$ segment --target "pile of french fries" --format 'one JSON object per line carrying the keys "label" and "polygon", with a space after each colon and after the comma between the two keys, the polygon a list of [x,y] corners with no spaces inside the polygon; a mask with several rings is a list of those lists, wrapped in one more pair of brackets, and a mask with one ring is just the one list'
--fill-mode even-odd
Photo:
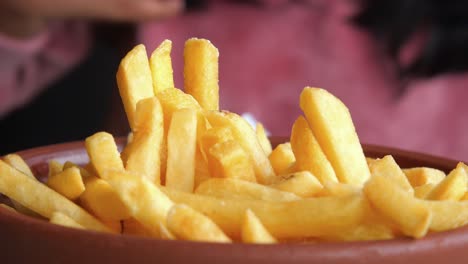
{"label": "pile of french fries", "polygon": [[52,223],[69,227],[121,234],[196,241],[261,243],[376,240],[406,237],[420,238],[431,232],[449,230],[465,225],[468,221],[467,166],[461,162],[447,175],[442,171],[428,167],[400,168],[391,155],[376,159],[365,157],[348,109],[340,100],[323,89],[305,87],[300,96],[300,106],[304,114],[298,117],[292,128],[290,140],[273,148],[261,123],[254,129],[238,114],[219,110],[218,51],[208,40],[192,38],[185,43],[184,58],[184,91],[174,87],[171,55],[172,42],[165,40],[148,58],[144,45],[138,45],[123,58],[117,73],[117,82],[131,130],[127,145],[120,152],[112,135],[105,132],[99,132],[87,138],[85,144],[89,159],[89,164],[60,163],[50,160],[48,180],[45,184],[38,181],[22,158],[15,154],[6,155],[0,162],[0,192],[11,199],[13,206],[9,209],[35,217],[46,218]]}

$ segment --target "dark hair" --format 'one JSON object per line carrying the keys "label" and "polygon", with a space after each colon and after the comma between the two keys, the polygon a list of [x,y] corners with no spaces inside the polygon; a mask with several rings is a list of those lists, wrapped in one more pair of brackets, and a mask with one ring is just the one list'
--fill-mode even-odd
{"label": "dark hair", "polygon": [[458,0],[368,0],[363,2],[363,10],[353,20],[359,26],[371,32],[380,42],[389,54],[397,62],[399,52],[414,33],[422,30],[427,34],[427,38],[418,56],[406,66],[398,65],[401,77],[430,77],[438,74],[450,72],[459,72],[468,70],[468,1]]}

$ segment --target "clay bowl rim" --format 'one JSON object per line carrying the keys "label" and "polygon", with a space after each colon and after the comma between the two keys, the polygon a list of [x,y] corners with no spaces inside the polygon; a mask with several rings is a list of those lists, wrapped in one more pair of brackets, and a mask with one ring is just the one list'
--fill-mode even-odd
{"label": "clay bowl rim", "polygon": [[[247,244],[242,243],[226,244],[205,242],[177,241],[162,240],[153,238],[125,235],[103,233],[89,230],[79,230],[51,224],[46,221],[13,212],[0,208],[0,220],[8,224],[16,224],[20,223],[30,229],[35,229],[49,233],[60,233],[65,236],[86,236],[87,240],[115,240],[122,241],[128,244],[134,243],[141,244],[150,244],[156,246],[166,245],[168,247],[179,245],[184,245],[193,248],[210,248],[214,254],[218,254],[215,249],[230,247],[230,253],[234,255],[236,251],[244,253],[254,249],[257,254],[261,254],[262,250],[271,257],[280,256],[284,250],[304,254],[305,250],[316,257],[334,258],[332,254],[356,254],[356,252],[367,252],[374,250],[378,251],[388,249],[389,255],[401,254],[401,251],[410,251],[414,253],[427,251],[428,248],[443,248],[468,245],[468,226],[462,227],[448,231],[432,233],[421,239],[404,238],[397,238],[389,240],[363,241],[357,241],[343,242],[339,241],[312,243],[283,243],[271,245]],[[410,160],[422,165],[429,164],[445,171],[455,167],[458,161],[426,154],[393,148],[367,144],[362,144],[367,157],[381,157],[385,154],[394,154],[397,161],[401,158]],[[84,141],[74,141],[33,148],[17,152],[29,163],[34,166],[35,162],[84,151]],[[272,143],[284,142],[287,137],[272,137]],[[115,139],[119,146],[125,143],[125,138],[121,137]]]}

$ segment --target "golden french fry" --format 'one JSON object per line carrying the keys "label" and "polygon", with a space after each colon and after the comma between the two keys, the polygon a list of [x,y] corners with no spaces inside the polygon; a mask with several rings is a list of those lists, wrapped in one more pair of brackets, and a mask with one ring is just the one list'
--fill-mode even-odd
{"label": "golden french fry", "polygon": [[444,200],[442,201],[424,201],[424,202],[432,212],[432,220],[430,226],[430,230],[435,231],[444,231],[457,228],[468,224],[468,201],[462,201]]}
{"label": "golden french fry", "polygon": [[357,134],[356,133],[348,108],[337,98],[325,90],[317,88],[305,87],[300,96],[300,106],[304,113],[309,123],[313,133],[326,156],[330,162],[340,182],[355,184],[361,186],[369,179],[370,174],[364,154]]}
{"label": "golden french fry", "polygon": [[453,170],[438,184],[427,194],[426,199],[431,200],[460,200],[464,195],[467,190],[468,178],[466,171],[460,166],[458,166]]}
{"label": "golden french fry", "polygon": [[437,169],[425,167],[414,167],[416,168],[411,168],[403,169],[403,171],[411,185],[415,187],[421,186],[427,184],[437,184],[445,178],[446,176],[445,172],[442,171]]}
{"label": "golden french fry", "polygon": [[239,238],[241,230],[242,220],[246,210],[250,208],[275,238],[280,239],[303,237],[324,237],[333,232],[338,232],[348,230],[353,228],[361,223],[368,207],[368,203],[362,195],[353,195],[345,197],[331,197],[311,198],[287,202],[274,202],[254,200],[241,200],[223,199],[207,196],[182,192],[167,188],[161,187],[161,190],[169,196],[175,203],[184,203],[209,217],[230,237]]}
{"label": "golden french fry", "polygon": [[288,169],[291,165],[295,163],[296,159],[292,150],[292,148],[290,142],[286,142],[278,145],[274,148],[268,157],[271,164],[274,170],[274,172],[278,175],[285,174]]}
{"label": "golden french fry", "polygon": [[261,123],[257,122],[255,131],[259,142],[261,144],[262,148],[267,156],[268,156],[271,154],[272,150],[272,146],[264,127]]}
{"label": "golden french fry", "polygon": [[200,140],[201,148],[204,154],[208,153],[210,148],[214,145],[218,143],[227,141],[235,139],[231,130],[228,126],[221,126],[217,127],[212,127],[203,132],[200,138]]}
{"label": "golden french fry", "polygon": [[[4,162],[0,160],[0,192],[22,204],[22,205],[43,216],[43,217],[50,218],[54,212],[58,211],[70,217],[75,221],[87,229],[106,232],[111,232],[111,230],[94,217],[68,199],[37,181],[27,176],[13,168]],[[21,188],[16,187],[21,186]]]}
{"label": "golden french fry", "polygon": [[417,238],[423,237],[427,232],[431,223],[432,213],[428,206],[412,195],[412,194],[401,188],[400,184],[392,179],[380,176],[372,176],[364,187],[364,191],[367,197],[376,210],[396,224],[396,225],[405,235]]}
{"label": "golden french fry", "polygon": [[268,231],[263,225],[256,215],[249,209],[247,209],[243,220],[241,230],[242,242],[248,243],[271,244],[277,243],[277,241]]}
{"label": "golden french fry", "polygon": [[301,197],[311,197],[316,195],[323,191],[323,185],[319,182],[317,178],[308,171],[301,171],[285,175],[279,176],[282,180],[269,186],[282,191],[289,192],[293,193]]}
{"label": "golden french fry", "polygon": [[83,179],[83,180],[92,176],[90,172],[83,167],[76,164],[70,161],[66,161],[63,165],[62,170],[63,170],[67,169],[71,167],[75,167],[78,168]]}
{"label": "golden french fry", "polygon": [[143,225],[152,235],[158,235],[160,230],[159,223],[166,224],[167,214],[174,203],[154,184],[145,178],[134,175],[128,172],[120,171],[108,171],[104,178],[114,189],[118,194],[130,212],[130,215]]}
{"label": "golden french fry", "polygon": [[[15,154],[9,154],[5,156],[4,155],[3,159],[6,163],[33,179],[36,179],[34,175],[31,170],[27,164],[19,155]],[[25,207],[20,204],[13,199],[10,199],[13,205],[16,209],[19,212],[23,214],[35,217],[39,216],[36,213]]]}
{"label": "golden french fry", "polygon": [[391,177],[393,181],[397,183],[402,189],[409,192],[409,193],[413,193],[414,191],[412,186],[403,172],[399,166],[391,155],[387,155],[382,158],[370,163],[369,167],[372,177],[376,176],[387,177]]}
{"label": "golden french fry", "polygon": [[291,147],[296,159],[295,165],[297,170],[302,171],[304,170],[309,171],[322,183],[329,181],[338,181],[336,174],[316,139],[310,128],[308,123],[304,117],[300,116],[294,123],[291,134]]}
{"label": "golden french fry", "polygon": [[135,116],[135,124],[133,132],[133,139],[131,143],[126,146],[126,160],[125,169],[131,172],[145,177],[150,181],[156,184],[160,184],[161,182],[160,170],[161,152],[164,134],[163,117],[162,109],[158,99],[155,97],[144,99],[137,103],[137,106]]}
{"label": "golden french fry", "polygon": [[231,242],[231,239],[225,235],[221,229],[208,217],[184,204],[179,204],[173,206],[169,212],[167,219],[167,225],[169,230],[179,238],[185,240],[226,243]]}
{"label": "golden french fry", "polygon": [[166,186],[180,190],[189,192],[193,192],[194,186],[195,164],[195,155],[197,140],[197,112],[185,107],[173,113],[172,118],[167,137],[167,159],[166,182]]}
{"label": "golden french fry", "polygon": [[134,124],[134,117],[137,103],[142,99],[154,96],[153,87],[153,83],[148,59],[145,46],[141,44],[134,47],[121,61],[116,75],[117,83],[120,94],[128,120],[130,126],[133,130]]}
{"label": "golden french fry", "polygon": [[174,88],[173,72],[171,56],[172,45],[171,41],[166,39],[153,51],[150,57],[149,62],[152,76],[153,84],[153,89],[155,94],[165,89]]}
{"label": "golden french fry", "polygon": [[85,229],[84,227],[68,216],[60,212],[54,212],[50,218],[50,223],[67,227],[79,229]]}
{"label": "golden french fry", "polygon": [[243,180],[227,178],[212,178],[201,183],[195,191],[194,193],[228,199],[249,199],[269,201],[290,201],[299,200],[300,197],[292,193],[279,190],[263,185]]}
{"label": "golden french fry", "polygon": [[105,172],[109,170],[119,171],[123,171],[124,169],[123,163],[119,152],[113,136],[106,132],[99,132],[85,139],[85,143],[86,149],[91,163],[98,176],[104,179]]}
{"label": "golden french fry", "polygon": [[203,39],[191,38],[185,42],[184,51],[184,88],[187,93],[192,95],[199,103],[203,109],[210,110],[219,110],[219,96],[218,73],[218,61],[219,53],[217,49],[209,40]]}
{"label": "golden french fry", "polygon": [[323,184],[323,190],[316,196],[329,196],[342,197],[351,195],[356,194],[362,192],[362,188],[357,186],[353,184],[342,183],[330,181],[328,181]]}
{"label": "golden french fry", "polygon": [[93,179],[89,179],[86,183],[86,187],[85,191],[81,194],[80,199],[81,205],[90,212],[91,212],[95,215],[100,219],[107,221],[118,221],[130,218],[130,212],[117,193],[110,185],[109,183],[101,179],[93,177]]}
{"label": "golden french fry", "polygon": [[435,185],[436,184],[428,183],[426,184],[415,187],[414,188],[414,196],[417,198],[421,199],[425,199],[430,192],[434,189]]}
{"label": "golden french fry", "polygon": [[47,185],[54,190],[71,200],[75,200],[85,191],[85,187],[83,181],[80,171],[77,167],[70,167],[57,174],[53,175],[47,179]]}
{"label": "golden french fry", "polygon": [[334,234],[330,234],[330,236],[325,238],[325,240],[336,241],[360,241],[383,240],[387,240],[395,238],[397,235],[394,231],[390,226],[383,223],[377,222],[372,222],[368,223],[363,223],[354,228]]}
{"label": "golden french fry", "polygon": [[48,163],[48,177],[52,177],[51,176],[59,173],[63,171],[63,164],[55,160],[50,160]]}
{"label": "golden french fry", "polygon": [[256,182],[256,179],[252,161],[248,155],[237,141],[231,140],[217,143],[210,148],[206,154],[208,164],[212,176],[215,177],[239,179],[254,182]]}
{"label": "golden french fry", "polygon": [[266,154],[263,150],[252,127],[240,116],[226,111],[222,112],[214,111],[205,111],[205,115],[209,122],[214,127],[220,127],[228,126],[231,130],[235,139],[249,156],[252,161],[257,181],[264,184],[268,184],[275,181],[275,174]]}

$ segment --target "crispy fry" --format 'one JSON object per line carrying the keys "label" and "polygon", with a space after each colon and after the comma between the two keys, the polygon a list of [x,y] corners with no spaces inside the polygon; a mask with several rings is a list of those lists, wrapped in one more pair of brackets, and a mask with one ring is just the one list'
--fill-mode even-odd
{"label": "crispy fry", "polygon": [[291,147],[296,159],[296,169],[300,171],[308,171],[318,178],[318,180],[322,183],[329,181],[338,181],[336,174],[327,158],[319,145],[306,120],[302,115],[294,123],[291,134]]}
{"label": "crispy fry", "polygon": [[75,200],[84,192],[85,188],[82,177],[80,171],[77,167],[70,167],[57,174],[50,176],[47,181],[47,185],[54,190],[71,200]]}
{"label": "crispy fry", "polygon": [[134,128],[134,117],[138,101],[145,98],[151,97],[154,95],[153,88],[153,82],[151,76],[151,72],[149,64],[145,46],[140,44],[134,47],[121,61],[116,75],[118,88],[120,93],[126,114],[131,128]]}
{"label": "crispy fry", "polygon": [[63,164],[55,160],[50,160],[48,163],[48,177],[52,177],[51,176],[59,173],[63,171]]}
{"label": "crispy fry", "polygon": [[138,102],[135,117],[135,124],[133,132],[133,139],[131,143],[126,146],[126,160],[125,169],[132,172],[147,178],[150,181],[156,184],[161,184],[161,168],[160,170],[161,155],[164,133],[163,118],[163,114],[161,106],[158,99],[155,97],[144,99]]}
{"label": "crispy fry", "polygon": [[153,51],[150,57],[149,61],[153,83],[153,88],[155,94],[165,89],[174,88],[173,72],[171,56],[170,56],[172,48],[172,42],[166,39]]}
{"label": "crispy fry", "polygon": [[240,145],[237,141],[231,140],[217,143],[210,148],[207,154],[207,159],[210,170],[213,177],[217,177],[238,179],[242,179],[247,181],[256,182],[256,179],[252,161],[249,156]]}
{"label": "crispy fry", "polygon": [[100,219],[107,221],[118,221],[130,218],[130,212],[120,197],[115,190],[111,187],[109,183],[101,179],[93,177],[93,179],[89,179],[86,183],[86,188],[80,197],[80,201],[82,206],[90,212],[91,212],[95,215]]}
{"label": "crispy fry", "polygon": [[255,131],[259,142],[261,144],[262,148],[267,156],[268,156],[271,154],[272,150],[272,146],[264,127],[261,123],[257,122]]}
{"label": "crispy fry", "polygon": [[[106,232],[110,232],[109,228],[104,225],[97,219],[75,204],[66,198],[37,181],[27,176],[11,167],[3,161],[0,161],[0,192],[22,204],[22,205],[47,218],[50,218],[54,212],[58,211],[70,217],[78,223],[88,229]],[[16,186],[21,186],[21,188],[16,188]]]}
{"label": "crispy fry", "polygon": [[295,201],[285,202],[273,202],[253,200],[230,200],[201,195],[192,194],[161,187],[161,190],[169,196],[175,203],[184,203],[204,214],[210,218],[230,237],[239,238],[241,230],[242,219],[246,210],[250,208],[256,215],[275,238],[280,239],[303,237],[323,237],[332,232],[344,231],[353,228],[359,224],[362,220],[368,207],[366,199],[361,195],[353,195],[345,197],[334,197],[312,198]]}
{"label": "crispy fry", "polygon": [[54,212],[51,217],[50,219],[50,223],[67,227],[79,229],[85,229],[84,227],[71,218],[64,214],[60,212]]}
{"label": "crispy fry", "polygon": [[293,193],[301,197],[312,197],[323,191],[323,185],[319,182],[317,178],[308,171],[302,171],[280,176],[282,180],[269,186],[279,190]]}
{"label": "crispy fry", "polygon": [[184,87],[186,92],[194,97],[205,110],[219,110],[219,96],[218,73],[218,61],[219,53],[217,49],[210,41],[203,39],[192,38],[187,40],[184,47]]}
{"label": "crispy fry", "polygon": [[417,238],[423,237],[427,232],[431,223],[432,215],[432,211],[423,203],[408,192],[401,188],[400,184],[392,179],[380,176],[372,176],[364,187],[364,191],[369,200],[378,211],[397,225],[397,226],[405,235]]}
{"label": "crispy fry", "polygon": [[445,178],[437,185],[427,194],[426,199],[431,200],[460,200],[467,190],[468,177],[466,171],[460,166],[458,166],[448,174],[446,178]]}
{"label": "crispy fry", "polygon": [[349,111],[345,105],[337,98],[325,90],[317,88],[306,87],[302,92],[300,98],[300,107],[304,112],[311,129],[324,153],[331,164],[340,182],[354,184],[361,186],[369,179],[370,174],[364,154],[353,124]]}
{"label": "crispy fry", "polygon": [[408,193],[413,193],[414,191],[406,176],[391,155],[387,155],[382,158],[370,163],[369,168],[372,176],[391,177],[393,181],[394,181],[404,190],[410,192]]}
{"label": "crispy fry", "polygon": [[246,243],[272,244],[277,243],[277,241],[268,231],[263,225],[256,215],[249,209],[245,213],[245,215],[242,224],[241,231],[242,241]]}
{"label": "crispy fry", "polygon": [[181,109],[173,113],[167,139],[167,161],[166,182],[166,186],[180,190],[189,192],[193,192],[194,186],[195,164],[195,155],[197,139],[197,112],[187,108]]}
{"label": "crispy fry", "polygon": [[435,231],[444,231],[460,227],[468,224],[468,201],[461,201],[446,200],[442,201],[423,201],[428,207],[431,211],[433,216],[430,226],[430,230]]}
{"label": "crispy fry", "polygon": [[184,204],[179,204],[172,207],[168,215],[167,222],[169,230],[175,234],[180,239],[196,241],[215,242],[225,243],[232,242],[230,238],[226,236],[223,232],[211,219],[197,211]]}
{"label": "crispy fry", "polygon": [[427,184],[437,184],[445,178],[446,176],[445,172],[442,171],[437,169],[425,167],[414,167],[416,168],[411,168],[403,169],[403,171],[411,185],[415,187],[421,186]]}
{"label": "crispy fry", "polygon": [[196,190],[195,193],[205,195],[228,199],[249,199],[269,201],[290,201],[299,200],[300,197],[292,193],[282,191],[263,185],[243,180],[226,178],[212,178],[201,183]]}
{"label": "crispy fry", "polygon": [[421,199],[425,199],[430,192],[434,189],[435,185],[436,184],[429,183],[415,187],[414,188],[414,196]]}
{"label": "crispy fry", "polygon": [[99,132],[85,139],[85,143],[86,149],[91,163],[98,176],[102,178],[105,176],[105,172],[109,170],[122,171],[124,170],[123,162],[122,161],[117,146],[113,137],[111,134],[104,132]]}
{"label": "crispy fry", "polygon": [[205,116],[213,127],[228,126],[231,130],[235,139],[250,157],[252,161],[257,181],[264,184],[268,184],[275,181],[275,174],[271,165],[256,136],[255,132],[252,128],[243,118],[236,114],[224,111],[225,112],[211,111],[205,111]]}
{"label": "crispy fry", "polygon": [[108,171],[104,178],[115,190],[130,212],[130,215],[138,221],[153,235],[159,234],[160,226],[159,228],[159,223],[166,224],[167,214],[174,203],[164,194],[160,191],[158,187],[145,178],[134,175],[128,172],[120,171]]}
{"label": "crispy fry", "polygon": [[290,142],[286,142],[278,145],[275,147],[268,157],[271,164],[273,168],[275,173],[278,175],[285,174],[288,169],[291,165],[295,163],[296,159],[292,150],[292,148]]}

